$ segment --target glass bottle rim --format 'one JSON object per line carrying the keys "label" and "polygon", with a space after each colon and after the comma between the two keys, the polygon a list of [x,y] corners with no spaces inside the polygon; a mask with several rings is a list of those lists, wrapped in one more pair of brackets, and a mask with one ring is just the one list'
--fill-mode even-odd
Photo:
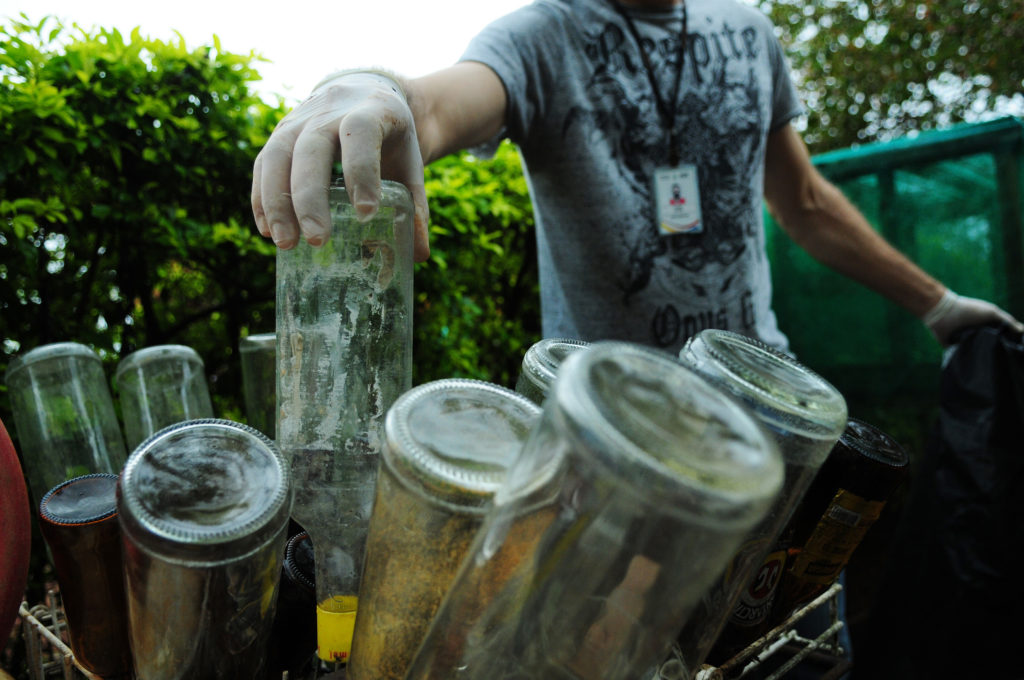
{"label": "glass bottle rim", "polygon": [[[466,512],[482,511],[504,480],[508,468],[514,461],[515,450],[521,449],[529,432],[540,418],[541,410],[535,403],[518,393],[496,384],[472,379],[448,378],[423,384],[406,392],[395,401],[385,417],[385,445],[382,450],[384,461],[404,484],[440,503],[455,506]],[[522,441],[509,443],[510,450],[503,452],[490,449],[499,456],[486,462],[471,456],[459,458],[425,441],[413,431],[410,421],[418,409],[427,408],[446,395],[463,399],[469,405],[493,409],[508,421],[511,427],[523,431]]]}
{"label": "glass bottle rim", "polygon": [[115,381],[120,379],[125,372],[138,369],[150,363],[171,360],[178,360],[198,365],[201,369],[205,365],[200,355],[191,347],[178,344],[165,344],[147,347],[135,351],[122,358],[115,371]]}
{"label": "glass bottle rim", "polygon": [[270,332],[266,333],[251,334],[245,337],[241,338],[239,345],[239,351],[244,352],[265,349],[276,349],[276,332]]}
{"label": "glass bottle rim", "polygon": [[43,345],[15,357],[11,360],[5,374],[5,381],[9,384],[17,373],[30,366],[45,361],[56,359],[78,358],[92,361],[102,366],[102,360],[96,352],[86,345],[75,342],[60,342]]}
{"label": "glass bottle rim", "polygon": [[544,392],[548,392],[556,376],[558,369],[568,355],[573,352],[588,347],[590,343],[585,341],[567,338],[558,337],[542,339],[531,346],[524,355],[522,362],[522,371],[524,376]]}
{"label": "glass bottle rim", "polygon": [[838,439],[847,422],[847,405],[844,397],[828,380],[793,357],[759,340],[735,332],[718,329],[707,329],[690,338],[680,352],[680,359],[686,363],[688,354],[693,352],[714,363],[721,375],[709,374],[706,370],[696,369],[720,384],[749,405],[760,419],[775,430],[814,439]]}
{"label": "glass bottle rim", "polygon": [[881,464],[896,468],[904,467],[909,464],[909,454],[898,442],[887,433],[875,426],[857,418],[850,417],[847,426],[839,440],[842,444],[862,455]]}
{"label": "glass bottle rim", "polygon": [[[80,526],[96,523],[109,518],[117,514],[116,497],[117,474],[109,473],[93,473],[66,480],[55,486],[44,495],[39,505],[40,516],[50,524],[69,527]],[[106,480],[110,482],[109,507],[102,511],[83,517],[70,517],[54,512],[50,506],[52,501],[61,494],[66,492],[68,487],[92,480]]]}
{"label": "glass bottle rim", "polygon": [[[411,210],[412,204],[412,198],[411,193],[405,185],[397,181],[381,179],[381,187],[380,204],[384,206],[395,205],[407,205]],[[350,203],[343,176],[336,174],[332,177],[328,190],[331,202]]]}
{"label": "glass bottle rim", "polygon": [[[678,512],[699,512],[702,504],[717,501],[720,518],[760,516],[782,486],[784,474],[783,459],[777,447],[750,410],[667,353],[631,343],[602,340],[566,358],[547,403],[572,437],[609,470],[625,479],[651,503],[660,497],[693,500],[691,505],[678,504]],[[645,410],[647,403],[643,390],[661,390],[669,400],[661,422]],[[607,368],[623,369],[621,378],[608,384],[607,394],[601,393],[599,374]],[[627,369],[638,369],[643,373],[630,375]]]}
{"label": "glass bottle rim", "polygon": [[[118,488],[118,508],[122,529],[138,543],[157,553],[170,557],[205,559],[231,558],[259,547],[285,526],[291,511],[292,490],[289,467],[274,442],[254,428],[229,420],[215,418],[190,420],[168,426],[153,434],[138,446],[125,465]],[[181,451],[175,448],[187,437],[196,437],[213,434],[234,440],[261,461],[270,474],[270,487],[265,494],[244,498],[244,509],[224,522],[203,523],[200,517],[204,512],[201,507],[190,513],[184,507],[186,517],[162,516],[150,506],[161,494],[157,491],[146,488],[146,466],[153,466],[152,458],[158,454],[167,456],[160,462],[174,461]]]}

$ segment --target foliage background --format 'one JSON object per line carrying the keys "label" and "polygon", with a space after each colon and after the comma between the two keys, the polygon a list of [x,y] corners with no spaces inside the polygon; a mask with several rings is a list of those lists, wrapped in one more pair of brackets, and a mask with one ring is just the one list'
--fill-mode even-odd
{"label": "foliage background", "polygon": [[[237,344],[244,335],[274,330],[274,250],[253,229],[248,199],[253,159],[286,109],[282,101],[261,101],[251,88],[259,77],[257,57],[223,52],[216,37],[198,48],[110,30],[87,32],[25,17],[0,26],[0,373],[13,355],[50,342],[76,340],[97,349],[111,375],[118,360],[136,349],[163,343],[189,344],[204,357],[216,414],[244,421]],[[771,17],[791,61],[807,110],[804,138],[815,153],[1024,110],[1024,5],[1018,0],[891,0],[747,0]],[[460,375],[512,385],[523,352],[539,335],[532,211],[515,149],[505,144],[490,161],[462,154],[437,161],[426,172],[432,215],[432,257],[416,273],[415,382]],[[0,416],[16,438],[5,387],[0,381]]]}

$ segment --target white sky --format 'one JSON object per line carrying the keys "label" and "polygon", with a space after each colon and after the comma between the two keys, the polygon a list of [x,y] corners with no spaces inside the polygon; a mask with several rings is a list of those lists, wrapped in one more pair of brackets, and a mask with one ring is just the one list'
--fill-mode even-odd
{"label": "white sky", "polygon": [[157,2],[142,0],[0,0],[0,18],[4,23],[24,12],[34,23],[51,14],[68,24],[77,23],[85,27],[116,28],[126,35],[137,25],[148,38],[176,42],[175,29],[183,35],[189,48],[212,43],[212,36],[217,33],[225,51],[246,55],[253,49],[271,62],[255,64],[264,81],[254,86],[262,94],[282,94],[291,104],[304,98],[323,75],[341,68],[383,66],[407,76],[419,76],[455,62],[473,36],[490,21],[530,1],[524,0],[341,0],[314,2],[303,0],[253,0],[243,3],[236,0],[176,0]]}

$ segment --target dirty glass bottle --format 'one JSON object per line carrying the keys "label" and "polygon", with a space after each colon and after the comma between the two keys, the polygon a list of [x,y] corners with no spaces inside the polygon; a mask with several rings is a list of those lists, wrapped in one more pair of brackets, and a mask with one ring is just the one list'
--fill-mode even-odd
{"label": "dirty glass bottle", "polygon": [[65,342],[41,346],[13,359],[8,366],[6,378],[22,458],[34,501],[38,503],[48,491],[63,481],[88,474],[120,472],[126,457],[125,445],[101,359],[92,349],[79,343]]}
{"label": "dirty glass bottle", "polygon": [[413,239],[411,197],[403,185],[384,181],[379,212],[367,222],[358,221],[343,184],[336,180],[328,191],[333,227],[326,243],[315,248],[302,240],[294,249],[277,251],[277,442],[291,465],[296,491],[294,519],[308,532],[314,548],[316,569],[318,654],[326,662],[346,662],[350,653],[367,532],[384,434],[384,415],[397,398],[411,387]]}
{"label": "dirty glass bottle", "polygon": [[132,652],[137,676],[148,680],[238,678],[267,678],[267,648],[274,617],[292,499],[289,468],[272,441],[251,427],[224,420],[193,420],[163,428],[137,447],[126,464],[118,486],[117,506],[124,551],[124,574]]}
{"label": "dirty glass bottle", "polygon": [[155,432],[169,425],[189,420],[214,417],[213,408],[202,359],[196,351],[185,345],[156,345],[132,352],[120,361],[115,372],[115,383],[118,389],[127,447],[130,451]]}
{"label": "dirty glass bottle", "polygon": [[545,338],[531,345],[524,355],[515,387],[516,391],[538,404],[542,404],[550,389],[559,368],[568,355],[589,346],[585,341],[561,338]]}
{"label": "dirty glass bottle", "polygon": [[480,381],[449,379],[426,383],[407,392],[389,409],[385,423],[386,439],[370,524],[359,614],[356,623],[352,658],[347,670],[347,680],[402,680],[416,651],[475,534],[508,467],[514,463],[541,412],[538,406],[523,396],[499,386]]}
{"label": "dirty glass bottle", "polygon": [[906,477],[910,456],[891,436],[871,424],[851,417],[846,428],[819,471],[790,522],[792,538],[786,568],[779,586],[779,595],[773,611],[773,624],[779,624],[798,607],[809,602],[829,588],[837,579],[865,535],[881,514],[888,500]]}
{"label": "dirty glass bottle", "polygon": [[699,608],[682,629],[678,641],[688,672],[694,675],[705,658],[718,665],[758,637],[764,631],[786,557],[783,529],[844,427],[848,418],[845,399],[829,382],[793,358],[754,339],[727,331],[711,329],[692,337],[679,353],[682,362],[748,407],[776,443],[785,463],[785,480],[780,494],[763,520],[753,528],[723,574],[702,598]]}
{"label": "dirty glass bottle", "polygon": [[250,335],[240,340],[239,349],[242,377],[245,411],[248,424],[270,437],[275,438],[276,415],[276,333],[263,333]]}
{"label": "dirty glass bottle", "polygon": [[82,667],[103,678],[129,680],[133,677],[122,566],[121,537],[117,519],[116,496],[117,474],[97,473],[74,478],[57,485],[44,496],[39,507],[40,530],[51,554],[67,621],[71,648]]}
{"label": "dirty glass bottle", "polygon": [[745,534],[761,519],[781,487],[783,471],[778,451],[746,409],[668,355],[627,343],[600,342],[565,359],[545,404],[540,420],[510,469],[406,676],[407,680],[434,678],[626,680],[664,660],[679,627],[731,557]]}

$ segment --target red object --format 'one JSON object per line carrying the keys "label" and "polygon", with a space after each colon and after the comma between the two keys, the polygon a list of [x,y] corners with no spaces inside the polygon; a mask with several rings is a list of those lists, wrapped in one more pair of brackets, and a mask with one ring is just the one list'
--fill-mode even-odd
{"label": "red object", "polygon": [[14,624],[26,587],[29,567],[31,536],[30,512],[28,494],[22,471],[14,446],[2,421],[0,421],[0,639],[5,640]]}

